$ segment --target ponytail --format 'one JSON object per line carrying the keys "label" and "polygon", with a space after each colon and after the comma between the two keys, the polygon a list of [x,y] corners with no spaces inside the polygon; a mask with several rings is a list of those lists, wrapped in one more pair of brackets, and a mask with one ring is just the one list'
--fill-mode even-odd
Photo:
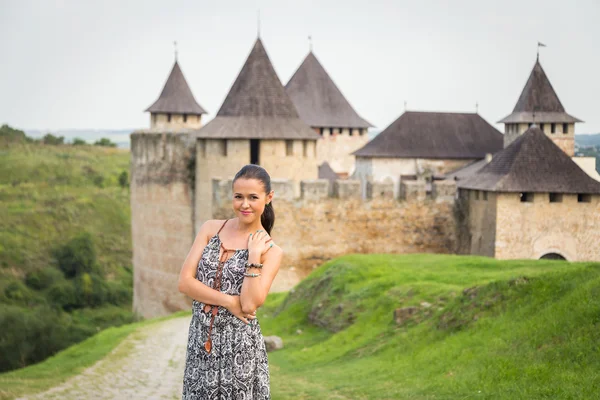
{"label": "ponytail", "polygon": [[261,216],[261,222],[263,226],[269,235],[271,234],[271,231],[274,225],[275,219],[275,215],[274,210],[272,205],[272,201],[266,205],[263,213]]}

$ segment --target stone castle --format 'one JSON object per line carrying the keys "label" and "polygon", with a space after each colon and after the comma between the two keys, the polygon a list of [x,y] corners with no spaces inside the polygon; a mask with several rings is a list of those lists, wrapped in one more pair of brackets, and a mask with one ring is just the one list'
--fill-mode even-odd
{"label": "stone castle", "polygon": [[149,107],[151,128],[131,133],[131,199],[134,277],[134,311],[148,318],[189,308],[191,300],[177,291],[178,274],[201,224],[211,218],[231,218],[231,178],[244,164],[255,163],[265,167],[272,177],[276,222],[272,237],[285,251],[283,264],[271,290],[287,290],[326,260],[348,253],[440,253],[473,254],[501,258],[561,258],[571,261],[600,259],[600,184],[572,160],[575,117],[566,114],[538,60],[512,114],[504,119],[506,130],[504,136],[476,113],[406,112],[369,143],[366,130],[373,125],[358,115],[311,51],[285,87],[281,84],[260,38],[256,42],[216,116],[203,127],[201,121],[205,110],[196,102],[177,60],[157,101]]}

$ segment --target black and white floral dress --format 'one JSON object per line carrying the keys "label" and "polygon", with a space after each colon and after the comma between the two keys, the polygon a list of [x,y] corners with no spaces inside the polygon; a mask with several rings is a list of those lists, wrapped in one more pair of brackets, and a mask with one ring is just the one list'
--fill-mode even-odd
{"label": "black and white floral dress", "polygon": [[[267,353],[258,319],[250,320],[249,326],[220,305],[211,330],[212,348],[208,354],[203,346],[207,338],[211,313],[203,311],[204,303],[192,300],[192,317],[189,328],[183,384],[182,400],[227,400],[232,399],[241,400],[270,399],[270,380]],[[224,264],[221,279],[221,292],[233,295],[240,295],[248,254],[248,249],[240,249],[235,251]],[[198,265],[196,278],[212,288],[218,266],[221,242],[217,232],[209,241],[205,247]]]}

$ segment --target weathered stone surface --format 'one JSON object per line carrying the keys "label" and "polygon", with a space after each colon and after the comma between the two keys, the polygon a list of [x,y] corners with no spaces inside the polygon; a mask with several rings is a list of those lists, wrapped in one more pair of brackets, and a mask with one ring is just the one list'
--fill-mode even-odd
{"label": "weathered stone surface", "polygon": [[423,180],[406,180],[402,179],[400,183],[400,199],[407,201],[424,201],[426,197],[426,182]]}
{"label": "weathered stone surface", "polygon": [[316,179],[314,180],[306,180],[301,182],[301,199],[308,201],[314,201],[328,198],[329,190],[329,186],[330,182],[325,179]]}
{"label": "weathered stone surface", "polygon": [[264,336],[264,341],[266,348],[267,351],[270,352],[276,350],[278,350],[283,348],[283,342],[281,338],[277,336]]}
{"label": "weathered stone surface", "polygon": [[366,187],[367,192],[365,196],[369,199],[392,199],[394,196],[394,183],[391,179],[385,182],[367,182]]}
{"label": "weathered stone surface", "polygon": [[361,199],[361,185],[359,180],[335,180],[334,183],[334,188],[333,193],[335,197],[342,199]]}
{"label": "weathered stone surface", "polygon": [[457,189],[456,182],[453,180],[435,180],[432,184],[432,197],[438,201],[444,201],[453,202]]}

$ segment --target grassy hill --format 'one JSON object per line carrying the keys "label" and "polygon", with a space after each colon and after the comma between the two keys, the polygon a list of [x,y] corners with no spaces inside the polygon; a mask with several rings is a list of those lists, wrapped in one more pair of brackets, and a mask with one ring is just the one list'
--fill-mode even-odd
{"label": "grassy hill", "polygon": [[[569,263],[557,261],[502,261],[481,257],[418,254],[400,256],[378,255],[361,255],[343,257],[325,264],[297,286],[293,293],[271,295],[259,318],[265,335],[276,334],[283,338],[286,348],[269,354],[273,387],[278,399],[322,399],[337,398],[360,399],[528,399],[554,398],[589,399],[600,396],[600,263]],[[394,309],[415,306],[415,313],[400,325],[394,321]]]}
{"label": "grassy hill", "polygon": [[[104,328],[135,320],[131,310],[132,279],[130,213],[128,184],[122,185],[128,174],[130,154],[126,150],[97,146],[49,145],[29,140],[22,132],[3,126],[0,137],[0,325],[9,324],[14,330],[3,329],[0,335],[0,350],[13,352],[10,362],[4,355],[0,361],[0,371],[14,368],[16,358],[20,367],[35,362]],[[83,277],[88,286],[83,288],[94,307],[77,307],[70,305],[78,288],[74,280],[63,276],[56,258],[57,251],[82,238],[90,238],[96,275]],[[46,332],[43,342],[38,339],[41,332]],[[64,310],[57,303],[65,305]]]}
{"label": "grassy hill", "polygon": [[[421,254],[407,255],[351,255],[332,260],[317,269],[290,292],[270,294],[258,315],[264,335],[280,335],[284,341],[284,349],[269,353],[272,399],[593,399],[600,393],[600,263],[572,263],[550,260],[519,260],[503,261],[483,257]],[[0,375],[0,385],[7,392],[24,393],[23,382],[32,387],[50,387],[59,371],[62,380],[69,373],[75,373],[73,354],[77,353],[90,364],[93,357],[82,356],[102,344],[100,353],[109,351],[134,325],[126,325],[99,334],[78,345],[37,366]],[[412,307],[413,313],[399,324],[394,319],[394,309]],[[57,365],[62,367],[53,375],[48,372]]]}

